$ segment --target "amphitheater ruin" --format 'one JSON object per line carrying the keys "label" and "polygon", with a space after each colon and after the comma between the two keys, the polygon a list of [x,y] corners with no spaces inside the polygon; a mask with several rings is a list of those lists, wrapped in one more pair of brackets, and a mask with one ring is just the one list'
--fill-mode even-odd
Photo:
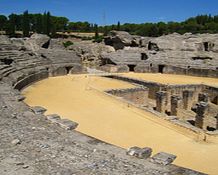
{"label": "amphitheater ruin", "polygon": [[45,35],[34,34],[29,38],[9,38],[4,35],[0,35],[0,114],[1,139],[0,146],[0,174],[150,174],[216,174],[218,170],[216,165],[218,161],[218,100],[218,34],[198,34],[194,35],[189,33],[182,35],[176,33],[155,38],[135,36],[123,31],[111,31],[109,35],[104,39],[104,43],[95,43],[88,41],[76,41],[70,46],[64,49],[63,42],[71,39],[52,39]]}

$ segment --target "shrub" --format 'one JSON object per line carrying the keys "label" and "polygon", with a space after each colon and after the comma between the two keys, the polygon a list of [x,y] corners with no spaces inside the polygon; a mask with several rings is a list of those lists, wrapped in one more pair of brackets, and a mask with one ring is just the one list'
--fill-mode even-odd
{"label": "shrub", "polygon": [[94,37],[93,43],[94,42],[95,42],[99,43],[103,41],[104,36],[97,36],[99,37]]}
{"label": "shrub", "polygon": [[69,46],[74,44],[74,43],[70,41],[67,41],[63,43],[63,44],[65,48],[69,47]]}

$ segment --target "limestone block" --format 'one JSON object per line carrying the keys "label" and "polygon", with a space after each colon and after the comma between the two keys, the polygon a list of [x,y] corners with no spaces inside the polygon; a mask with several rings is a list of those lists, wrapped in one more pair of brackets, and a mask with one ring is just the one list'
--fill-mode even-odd
{"label": "limestone block", "polygon": [[151,162],[152,162],[164,165],[166,165],[170,164],[175,160],[177,156],[175,156],[175,155],[163,152],[161,152],[156,154],[152,157]]}
{"label": "limestone block", "polygon": [[67,130],[71,130],[76,129],[76,128],[78,125],[78,123],[72,121],[67,119],[61,119],[61,117],[57,114],[50,114],[52,115],[48,115],[46,116],[48,120],[52,123],[54,123]]}
{"label": "limestone block", "polygon": [[36,106],[31,108],[34,113],[37,114],[44,114],[47,110],[44,108],[40,106]]}
{"label": "limestone block", "polygon": [[135,147],[137,146],[133,147],[132,147],[128,149],[127,154],[128,155],[136,157],[142,159],[146,159],[150,157],[152,152],[152,149],[148,147],[143,148]]}
{"label": "limestone block", "polygon": [[78,125],[78,123],[72,121],[67,119],[62,119],[57,121],[59,122],[57,124],[61,126],[63,128],[67,130],[71,130],[76,129],[76,128]]}

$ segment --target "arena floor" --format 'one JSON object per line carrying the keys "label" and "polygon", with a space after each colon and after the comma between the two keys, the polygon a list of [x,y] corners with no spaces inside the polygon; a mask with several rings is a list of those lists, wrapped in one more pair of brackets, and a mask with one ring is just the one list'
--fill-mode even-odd
{"label": "arena floor", "polygon": [[[103,91],[114,88],[127,88],[134,87],[134,85],[124,82],[102,77],[87,75],[66,75],[68,76],[53,77],[43,80],[32,85],[23,90],[23,94],[26,98],[25,102],[31,106],[43,106],[48,110],[45,114],[51,114],[56,113],[66,118],[70,119],[79,123],[77,130],[81,132],[107,142],[124,148],[128,148],[134,146],[147,147],[151,147],[155,153],[162,151],[171,153],[177,155],[177,158],[175,164],[210,174],[216,174],[218,170],[217,164],[218,160],[218,144],[216,143],[197,142],[193,138],[189,137],[181,131],[172,127],[167,122],[160,119],[153,114],[128,105],[125,103],[104,93]],[[218,79],[177,75],[157,74],[142,74],[129,73],[121,75],[125,76],[163,83],[174,84],[197,84],[202,83],[210,85],[218,86]]]}

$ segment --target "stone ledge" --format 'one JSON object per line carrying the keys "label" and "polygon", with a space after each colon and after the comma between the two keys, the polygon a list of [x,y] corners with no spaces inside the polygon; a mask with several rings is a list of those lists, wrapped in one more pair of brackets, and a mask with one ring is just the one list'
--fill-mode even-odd
{"label": "stone ledge", "polygon": [[127,150],[126,154],[132,156],[136,157],[140,159],[146,159],[150,157],[152,152],[152,149],[148,147],[143,148],[135,147],[137,146],[133,147],[132,147]]}
{"label": "stone ledge", "polygon": [[34,106],[36,107],[31,107],[31,110],[36,114],[43,114],[48,110],[40,106]]}
{"label": "stone ledge", "polygon": [[78,124],[78,123],[72,121],[67,119],[61,119],[61,117],[59,115],[55,114],[50,114],[52,115],[48,115],[46,116],[48,120],[52,123],[54,123],[67,130],[73,130],[77,128]]}
{"label": "stone ledge", "polygon": [[163,152],[162,152],[155,154],[151,159],[150,161],[154,163],[156,163],[164,165],[168,165],[172,163],[176,158],[178,156],[175,156],[175,155]]}

